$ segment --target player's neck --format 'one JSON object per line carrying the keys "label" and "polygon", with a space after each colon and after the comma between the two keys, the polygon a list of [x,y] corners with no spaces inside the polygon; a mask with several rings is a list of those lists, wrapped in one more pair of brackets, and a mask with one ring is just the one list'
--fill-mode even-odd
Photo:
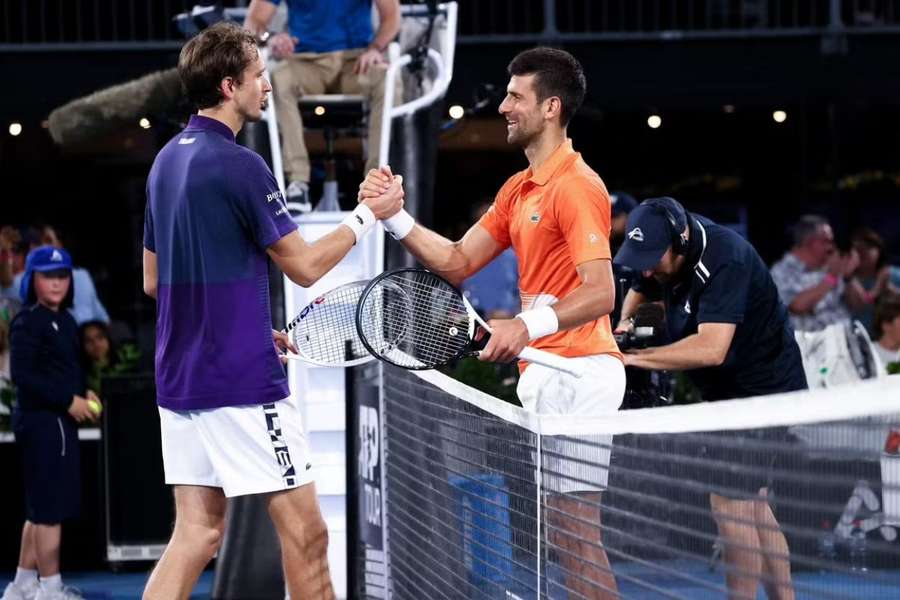
{"label": "player's neck", "polygon": [[235,110],[230,110],[227,104],[221,104],[218,106],[199,110],[198,114],[202,116],[220,121],[231,129],[236,137],[244,124],[244,120]]}
{"label": "player's neck", "polygon": [[565,128],[548,127],[525,148],[525,154],[531,168],[532,172],[537,171],[559,146],[567,140]]}

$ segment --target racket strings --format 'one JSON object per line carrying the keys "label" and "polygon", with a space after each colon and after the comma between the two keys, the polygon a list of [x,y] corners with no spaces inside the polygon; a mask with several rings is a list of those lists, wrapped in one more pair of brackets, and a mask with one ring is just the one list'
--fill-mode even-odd
{"label": "racket strings", "polygon": [[401,366],[426,367],[442,364],[460,355],[467,347],[470,341],[468,333],[470,316],[458,292],[443,281],[426,272],[402,272],[381,281],[376,293],[373,289],[366,301],[372,303],[372,319],[364,327],[363,336],[370,342],[377,353]]}
{"label": "racket strings", "polygon": [[325,364],[337,364],[358,359],[369,355],[359,337],[355,325],[356,305],[365,286],[364,282],[342,286],[326,294],[320,303],[314,302],[292,321],[289,326],[291,337],[300,354],[314,361]]}

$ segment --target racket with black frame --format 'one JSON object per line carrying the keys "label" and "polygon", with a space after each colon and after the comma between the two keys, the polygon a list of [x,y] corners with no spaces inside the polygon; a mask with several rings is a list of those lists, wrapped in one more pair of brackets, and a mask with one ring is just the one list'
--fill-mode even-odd
{"label": "racket with black frame", "polygon": [[[405,369],[420,370],[430,369],[447,364],[461,358],[478,354],[480,344],[487,340],[477,335],[479,327],[489,336],[491,330],[459,290],[440,276],[421,268],[404,268],[383,273],[373,279],[362,293],[356,311],[356,325],[362,345],[378,359]],[[569,373],[580,378],[582,372],[572,360],[530,347],[525,347],[519,355],[521,359]]]}
{"label": "racket with black frame", "polygon": [[321,366],[345,367],[358,365],[375,360],[360,340],[355,323],[357,304],[368,282],[364,280],[345,284],[319,295],[303,308],[287,325],[284,330],[289,336],[297,350],[297,354],[288,352],[280,356]]}

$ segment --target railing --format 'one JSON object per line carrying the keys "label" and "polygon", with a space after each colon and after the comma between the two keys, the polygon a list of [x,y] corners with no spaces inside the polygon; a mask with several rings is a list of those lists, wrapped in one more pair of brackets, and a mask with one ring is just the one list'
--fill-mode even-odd
{"label": "railing", "polygon": [[[900,32],[900,0],[459,0],[459,44],[556,41],[670,39],[717,37],[756,37]],[[73,49],[119,50],[124,49],[177,48],[183,41],[172,22],[173,15],[189,10],[199,0],[0,0],[0,51],[41,51]],[[227,8],[246,6],[248,0],[227,0],[221,3]],[[409,0],[403,0],[403,4],[416,4]]]}

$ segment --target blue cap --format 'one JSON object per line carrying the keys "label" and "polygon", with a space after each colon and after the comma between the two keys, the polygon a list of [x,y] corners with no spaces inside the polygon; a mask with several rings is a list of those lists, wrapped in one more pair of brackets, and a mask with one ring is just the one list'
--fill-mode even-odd
{"label": "blue cap", "polygon": [[[679,235],[685,224],[684,208],[673,198],[650,198],[637,206],[629,215],[625,231],[625,240],[614,258],[614,262],[637,271],[643,271],[651,269],[658,265],[668,248],[672,245],[674,236]],[[667,210],[680,228],[676,233],[665,211]]]}
{"label": "blue cap", "polygon": [[[52,246],[46,245],[31,250],[27,256],[24,274],[20,285],[19,296],[25,304],[32,304],[36,302],[36,298],[32,286],[33,273],[63,270],[72,271],[71,257],[66,250]],[[67,297],[72,295],[72,286]]]}
{"label": "blue cap", "polygon": [[610,195],[611,209],[611,214],[613,218],[621,214],[628,214],[637,207],[638,204],[634,197],[622,191],[615,191]]}

